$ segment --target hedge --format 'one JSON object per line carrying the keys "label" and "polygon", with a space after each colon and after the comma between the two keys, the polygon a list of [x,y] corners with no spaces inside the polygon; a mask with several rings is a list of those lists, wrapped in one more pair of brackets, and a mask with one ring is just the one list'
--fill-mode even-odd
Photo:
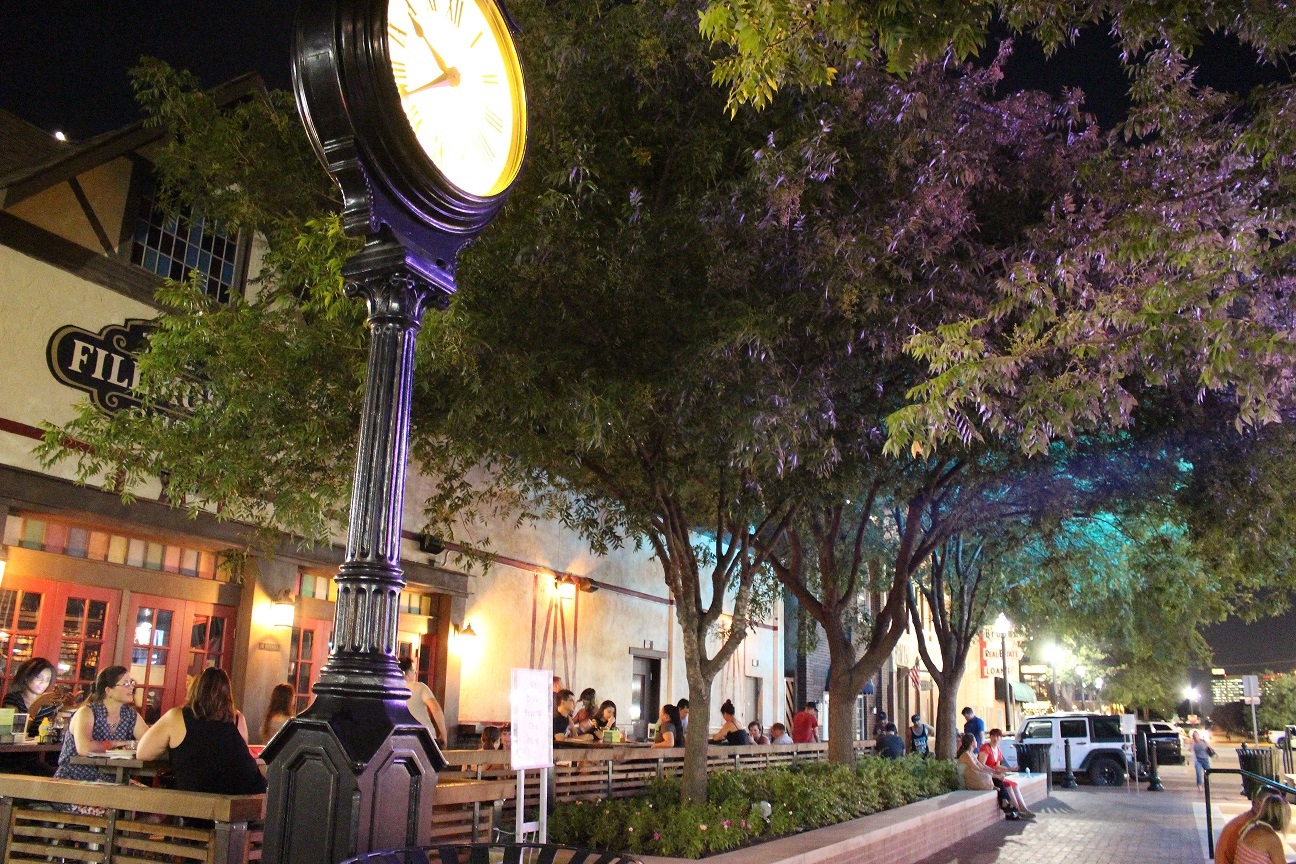
{"label": "hedge", "polygon": [[865,756],[853,766],[818,763],[756,771],[718,771],[708,778],[708,803],[681,805],[678,780],[657,781],[637,797],[596,802],[576,802],[558,805],[549,819],[549,836],[553,842],[613,852],[695,858],[849,820],[958,789],[957,773],[953,762],[912,756],[897,760]]}

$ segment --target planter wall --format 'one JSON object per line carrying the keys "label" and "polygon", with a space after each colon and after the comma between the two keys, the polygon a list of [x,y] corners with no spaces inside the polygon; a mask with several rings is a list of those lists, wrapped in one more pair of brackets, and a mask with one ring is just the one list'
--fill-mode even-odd
{"label": "planter wall", "polygon": [[[994,792],[958,791],[858,819],[702,859],[707,864],[863,864],[911,864],[959,843],[965,838],[995,824],[1002,819]],[[1017,777],[1025,801],[1029,807],[1047,796],[1046,777],[1038,775],[1028,778]],[[639,856],[643,864],[680,864],[691,859]]]}

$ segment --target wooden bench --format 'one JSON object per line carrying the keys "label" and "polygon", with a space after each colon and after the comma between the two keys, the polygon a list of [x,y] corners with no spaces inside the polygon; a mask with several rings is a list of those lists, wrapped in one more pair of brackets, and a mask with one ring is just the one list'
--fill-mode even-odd
{"label": "wooden bench", "polygon": [[[160,860],[174,864],[241,864],[260,860],[265,795],[230,796],[0,774],[0,863],[61,861],[70,864],[151,864]],[[68,812],[68,804],[98,810],[93,813]]]}

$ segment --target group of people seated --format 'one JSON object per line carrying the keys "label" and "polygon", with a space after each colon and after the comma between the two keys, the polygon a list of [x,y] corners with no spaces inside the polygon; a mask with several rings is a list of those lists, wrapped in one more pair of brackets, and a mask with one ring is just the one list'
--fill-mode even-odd
{"label": "group of people seated", "polygon": [[563,688],[554,693],[553,731],[555,746],[569,746],[573,744],[590,743],[605,740],[605,733],[617,730],[617,705],[611,700],[598,701],[594,688],[587,688],[581,692],[579,703],[571,690]]}
{"label": "group of people seated", "polygon": [[219,668],[208,668],[191,680],[185,705],[169,710],[150,726],[136,709],[134,697],[135,684],[125,666],[111,666],[99,672],[92,687],[78,706],[69,687],[52,687],[56,671],[47,659],[31,658],[17,669],[2,704],[28,714],[27,734],[34,734],[44,720],[53,718],[62,710],[72,710],[55,769],[51,770],[34,758],[10,767],[28,773],[51,775],[56,779],[109,781],[97,766],[72,763],[77,756],[100,754],[120,748],[132,748],[138,760],[157,760],[169,755],[171,784],[175,789],[223,794],[254,794],[266,791],[265,781],[248,747],[247,723],[235,706],[228,675]]}
{"label": "group of people seated", "polygon": [[987,733],[985,743],[979,746],[975,734],[963,733],[956,755],[956,762],[964,788],[971,790],[998,790],[1006,815],[1010,818],[1035,819],[1035,814],[1026,807],[1017,783],[1010,778],[999,746],[1003,736],[1002,730],[994,728]]}

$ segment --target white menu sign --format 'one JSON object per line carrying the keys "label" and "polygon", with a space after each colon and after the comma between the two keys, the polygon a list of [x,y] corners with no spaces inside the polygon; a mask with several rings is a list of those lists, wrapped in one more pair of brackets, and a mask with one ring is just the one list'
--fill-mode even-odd
{"label": "white menu sign", "polygon": [[553,713],[552,670],[516,669],[511,670],[511,767],[515,770],[549,768],[553,766],[553,746],[552,719]]}

